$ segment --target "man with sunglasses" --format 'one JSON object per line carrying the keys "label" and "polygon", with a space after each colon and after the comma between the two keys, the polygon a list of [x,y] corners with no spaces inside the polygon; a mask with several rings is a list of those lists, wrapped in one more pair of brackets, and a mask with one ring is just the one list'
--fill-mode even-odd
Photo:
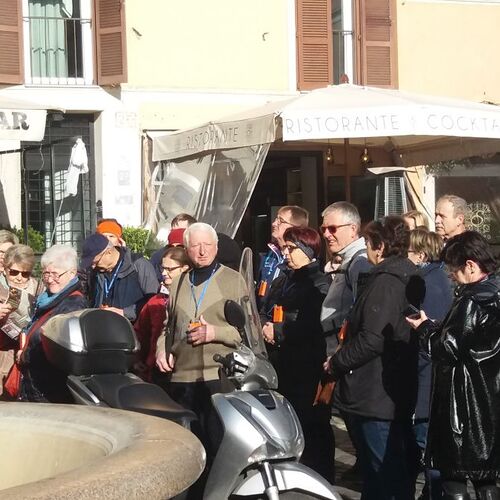
{"label": "man with sunglasses", "polygon": [[268,245],[269,249],[267,254],[261,256],[257,280],[257,302],[259,309],[266,303],[271,284],[281,273],[280,265],[284,262],[281,248],[284,246],[283,235],[286,230],[291,227],[296,227],[303,228],[308,226],[309,213],[304,208],[292,205],[293,206],[284,206],[279,209],[275,218],[271,225],[271,241]]}
{"label": "man with sunglasses", "polygon": [[88,271],[89,281],[88,288],[89,302],[94,307],[105,307],[124,316],[132,322],[136,320],[142,307],[150,297],[157,293],[159,286],[155,271],[150,262],[143,257],[132,256],[130,249],[122,246],[115,246],[103,234],[95,233],[85,239],[82,247],[81,268]]}
{"label": "man with sunglasses", "polygon": [[322,307],[321,318],[324,330],[327,337],[327,354],[332,356],[338,345],[336,335],[340,329],[356,297],[357,292],[358,278],[360,274],[368,272],[372,266],[367,259],[365,239],[359,235],[361,220],[357,208],[344,200],[330,205],[322,212],[323,222],[320,228],[327,245],[330,255],[341,265],[331,273],[332,282]]}

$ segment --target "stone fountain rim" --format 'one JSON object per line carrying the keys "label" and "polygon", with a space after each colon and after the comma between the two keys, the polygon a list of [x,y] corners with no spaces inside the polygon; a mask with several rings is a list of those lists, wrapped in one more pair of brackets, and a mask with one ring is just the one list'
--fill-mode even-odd
{"label": "stone fountain rim", "polygon": [[[101,441],[110,443],[110,453],[86,465],[52,477],[0,491],[0,498],[6,500],[24,498],[36,500],[49,499],[84,499],[88,498],[117,499],[130,498],[130,484],[136,477],[141,483],[136,485],[141,492],[137,498],[169,498],[186,489],[203,470],[205,459],[203,447],[194,435],[182,427],[168,420],[128,411],[104,408],[36,403],[0,403],[0,430],[2,426],[2,420],[6,423],[23,418],[41,423],[52,421],[51,415],[56,414],[58,424],[65,424],[82,435],[86,430]],[[51,434],[55,427],[51,422]],[[179,460],[180,455],[187,460]]]}

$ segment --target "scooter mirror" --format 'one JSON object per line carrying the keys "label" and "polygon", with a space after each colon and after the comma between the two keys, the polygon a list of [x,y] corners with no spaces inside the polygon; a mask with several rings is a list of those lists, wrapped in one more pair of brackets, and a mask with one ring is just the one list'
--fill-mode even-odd
{"label": "scooter mirror", "polygon": [[224,313],[226,321],[232,326],[234,326],[239,332],[243,330],[246,321],[244,312],[241,306],[236,302],[232,300],[226,300],[224,307]]}

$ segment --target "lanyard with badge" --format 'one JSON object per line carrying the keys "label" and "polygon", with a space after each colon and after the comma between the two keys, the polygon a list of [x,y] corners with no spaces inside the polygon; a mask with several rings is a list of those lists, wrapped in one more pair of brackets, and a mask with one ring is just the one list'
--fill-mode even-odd
{"label": "lanyard with badge", "polygon": [[194,302],[195,308],[195,320],[190,321],[190,328],[195,328],[193,327],[201,326],[199,319],[198,313],[201,308],[201,305],[206,293],[211,280],[214,274],[218,268],[218,266],[215,266],[211,273],[210,277],[208,279],[205,283],[198,298],[196,298],[194,281],[194,276],[195,270],[192,271],[190,277],[190,284],[191,294]]}
{"label": "lanyard with badge", "polygon": [[107,304],[107,300],[114,285],[118,275],[123,263],[123,258],[118,264],[115,269],[110,279],[108,281],[108,277],[104,277],[104,286],[103,293],[104,291],[103,301],[103,305]]}

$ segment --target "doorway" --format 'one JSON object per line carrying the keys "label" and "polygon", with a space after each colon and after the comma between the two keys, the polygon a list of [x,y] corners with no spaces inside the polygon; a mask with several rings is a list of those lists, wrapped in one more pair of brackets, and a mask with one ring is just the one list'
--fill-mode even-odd
{"label": "doorway", "polygon": [[321,192],[323,192],[321,168],[322,162],[322,152],[310,152],[270,151],[266,160],[236,237],[244,247],[249,246],[255,254],[267,251],[267,245],[270,239],[271,225],[279,208],[285,205],[298,205],[308,210],[310,215],[309,226],[317,228],[319,217],[318,211],[322,202]]}

